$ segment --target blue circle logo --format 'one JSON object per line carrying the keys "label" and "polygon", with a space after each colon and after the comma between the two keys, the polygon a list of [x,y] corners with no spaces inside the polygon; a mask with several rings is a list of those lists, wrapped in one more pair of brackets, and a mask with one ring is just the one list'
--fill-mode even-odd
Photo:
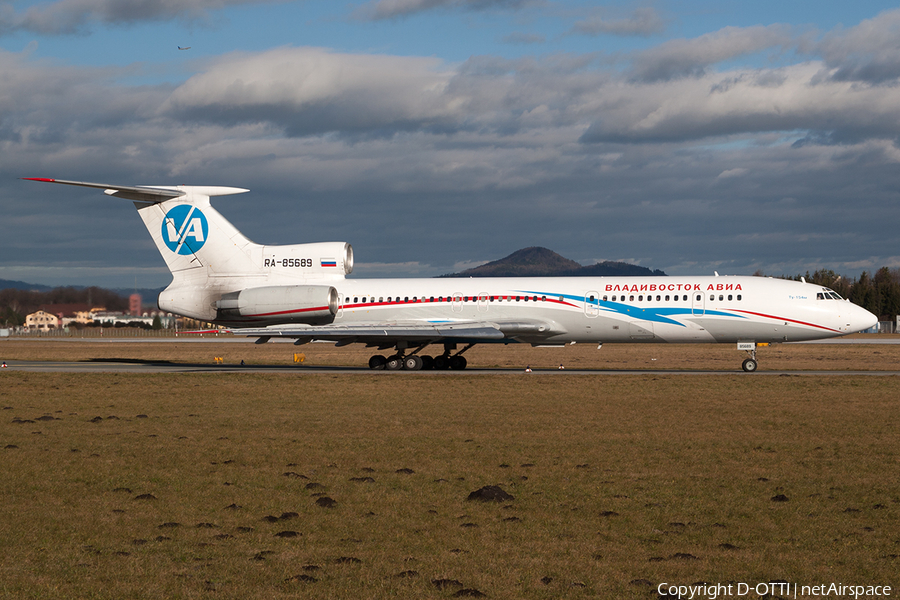
{"label": "blue circle logo", "polygon": [[208,223],[204,214],[193,205],[185,204],[173,207],[165,215],[162,225],[162,238],[168,248],[179,255],[189,255],[198,251],[204,244],[208,236]]}

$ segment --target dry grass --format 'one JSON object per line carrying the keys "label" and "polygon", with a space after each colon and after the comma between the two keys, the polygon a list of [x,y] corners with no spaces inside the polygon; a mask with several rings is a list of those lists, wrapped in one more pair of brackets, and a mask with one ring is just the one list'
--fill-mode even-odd
{"label": "dry grass", "polygon": [[[517,374],[473,378],[412,375],[398,379],[366,375],[96,375],[3,373],[0,395],[0,596],[13,598],[448,598],[460,588],[437,589],[432,579],[452,579],[495,598],[647,598],[657,583],[791,580],[805,585],[836,581],[897,586],[900,561],[897,400],[900,383],[895,377],[682,377],[661,375],[531,378]],[[501,504],[467,502],[470,491],[497,483],[516,498]],[[333,509],[316,506],[317,493],[337,501]],[[264,516],[298,515],[268,524]],[[297,538],[275,537],[281,531],[297,531]]]}
{"label": "dry grass", "polygon": [[[340,348],[318,343],[299,346],[284,342],[259,345],[244,342],[180,341],[143,342],[139,341],[109,341],[94,339],[64,341],[13,338],[0,342],[0,358],[7,361],[20,360],[77,361],[96,359],[164,360],[186,363],[213,364],[215,357],[223,357],[226,364],[236,364],[243,360],[249,364],[292,365],[295,352],[306,356],[305,366],[336,365],[364,366],[376,351],[357,345]],[[666,345],[608,344],[598,351],[597,346],[583,344],[558,348],[533,348],[526,345],[512,344],[506,345],[477,345],[465,354],[473,367],[556,368],[561,363],[570,369],[670,369],[739,371],[741,362],[746,355],[731,344]],[[900,345],[855,344],[851,345],[807,344],[782,344],[759,349],[758,354],[761,370],[896,370],[900,364]],[[431,347],[425,353],[440,353],[440,347]],[[877,335],[868,338],[882,340],[889,336]]]}

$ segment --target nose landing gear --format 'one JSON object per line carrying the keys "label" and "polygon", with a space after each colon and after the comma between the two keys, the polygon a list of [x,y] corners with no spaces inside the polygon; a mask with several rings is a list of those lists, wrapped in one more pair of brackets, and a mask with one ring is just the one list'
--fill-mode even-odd
{"label": "nose landing gear", "polygon": [[744,372],[755,372],[758,368],[758,362],[756,354],[757,352],[757,347],[769,345],[766,343],[762,343],[758,344],[754,342],[738,342],[737,346],[739,350],[747,351],[749,357],[742,362],[742,368]]}

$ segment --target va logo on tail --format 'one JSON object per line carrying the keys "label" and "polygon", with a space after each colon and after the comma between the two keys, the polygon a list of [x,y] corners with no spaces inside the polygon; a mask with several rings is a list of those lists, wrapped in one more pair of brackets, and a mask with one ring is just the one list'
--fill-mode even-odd
{"label": "va logo on tail", "polygon": [[165,215],[162,225],[162,238],[168,248],[175,253],[182,255],[189,255],[199,250],[204,244],[208,236],[208,221],[201,211],[192,205],[185,204],[173,207]]}

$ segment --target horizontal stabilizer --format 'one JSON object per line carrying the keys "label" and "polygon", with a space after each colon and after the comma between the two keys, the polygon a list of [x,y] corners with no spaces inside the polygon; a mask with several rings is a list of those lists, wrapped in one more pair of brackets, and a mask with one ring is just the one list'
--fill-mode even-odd
{"label": "horizontal stabilizer", "polygon": [[240,188],[217,186],[127,186],[98,183],[82,182],[45,178],[21,178],[27,180],[101,189],[108,195],[129,200],[150,203],[159,203],[171,199],[187,195],[191,193],[211,197],[243,193],[250,190]]}

